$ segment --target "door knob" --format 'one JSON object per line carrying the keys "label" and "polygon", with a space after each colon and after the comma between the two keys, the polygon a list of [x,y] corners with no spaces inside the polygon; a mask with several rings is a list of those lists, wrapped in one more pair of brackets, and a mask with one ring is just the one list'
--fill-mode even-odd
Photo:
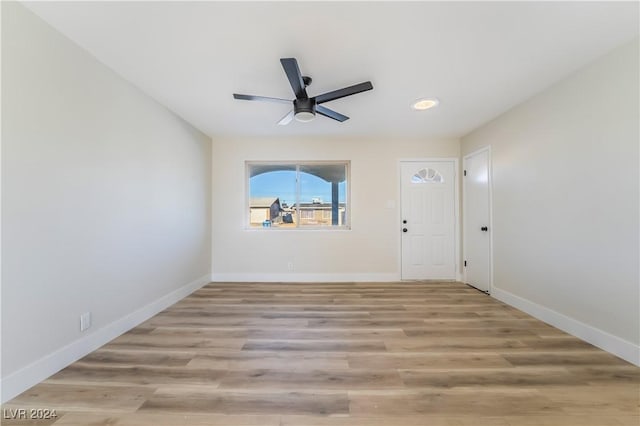
{"label": "door knob", "polygon": [[404,225],[405,224],[407,223],[407,220],[404,220],[402,221]]}
{"label": "door knob", "polygon": [[483,226],[482,228],[481,226],[481,231],[486,231],[484,232],[488,231],[488,227],[487,226]]}
{"label": "door knob", "polygon": [[403,228],[402,231],[406,233],[407,231],[408,233],[408,229],[407,228]]}

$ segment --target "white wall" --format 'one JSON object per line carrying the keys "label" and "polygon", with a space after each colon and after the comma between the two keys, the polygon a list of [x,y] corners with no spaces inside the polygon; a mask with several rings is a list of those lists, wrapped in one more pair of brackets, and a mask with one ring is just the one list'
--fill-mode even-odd
{"label": "white wall", "polygon": [[[210,277],[211,241],[211,146],[209,138],[136,89],[17,3],[2,1],[2,373],[3,401],[33,384],[208,281]],[[79,330],[79,315],[87,310],[93,313],[93,327],[83,334]]]}
{"label": "white wall", "polygon": [[546,319],[588,340],[637,363],[640,338],[639,239],[639,127],[638,40],[617,49],[462,139],[462,156],[488,144],[492,147],[493,158],[494,272],[494,295]]}
{"label": "white wall", "polygon": [[[458,139],[429,141],[421,140],[309,138],[261,138],[213,139],[213,189],[215,196],[213,222],[213,280],[262,281],[350,281],[373,280],[392,281],[400,278],[399,261],[399,191],[398,160],[404,158],[459,157],[459,143]],[[244,220],[248,213],[245,204],[245,160],[351,160],[351,230],[245,230]],[[294,262],[294,272],[287,271],[288,261]],[[387,201],[395,203],[395,207],[387,208]]]}

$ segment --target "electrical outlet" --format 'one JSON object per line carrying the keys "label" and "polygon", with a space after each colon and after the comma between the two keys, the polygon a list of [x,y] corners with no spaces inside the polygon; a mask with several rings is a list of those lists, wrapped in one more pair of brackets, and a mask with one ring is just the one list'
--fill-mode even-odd
{"label": "electrical outlet", "polygon": [[289,261],[287,265],[287,269],[290,273],[291,272],[294,270],[294,265],[293,261]]}
{"label": "electrical outlet", "polygon": [[80,315],[80,331],[86,331],[87,329],[91,327],[91,312],[87,312]]}

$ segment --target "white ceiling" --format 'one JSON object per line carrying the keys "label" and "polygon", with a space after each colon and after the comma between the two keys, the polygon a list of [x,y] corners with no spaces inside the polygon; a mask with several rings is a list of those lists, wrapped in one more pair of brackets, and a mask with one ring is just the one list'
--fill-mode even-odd
{"label": "white ceiling", "polygon": [[[638,2],[602,2],[256,2],[59,2],[25,3],[30,9],[136,86],[212,137],[235,135],[337,135],[415,137],[460,137],[638,34]],[[307,91],[311,96],[367,80],[373,81],[374,90],[324,104],[352,118],[342,124],[320,116],[311,123],[292,122],[288,127],[275,125],[288,111],[288,105],[233,100],[232,92],[293,99],[293,94],[279,62],[280,57],[297,57],[302,73],[314,79]],[[411,110],[411,100],[426,96],[439,97],[440,107],[423,113]]]}

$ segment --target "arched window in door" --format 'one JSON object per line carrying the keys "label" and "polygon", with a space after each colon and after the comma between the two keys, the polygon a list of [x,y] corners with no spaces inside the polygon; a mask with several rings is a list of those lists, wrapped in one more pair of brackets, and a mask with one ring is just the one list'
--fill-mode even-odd
{"label": "arched window in door", "polygon": [[444,179],[442,175],[437,170],[430,168],[423,168],[414,174],[411,178],[411,182],[419,184],[422,183],[444,183]]}

